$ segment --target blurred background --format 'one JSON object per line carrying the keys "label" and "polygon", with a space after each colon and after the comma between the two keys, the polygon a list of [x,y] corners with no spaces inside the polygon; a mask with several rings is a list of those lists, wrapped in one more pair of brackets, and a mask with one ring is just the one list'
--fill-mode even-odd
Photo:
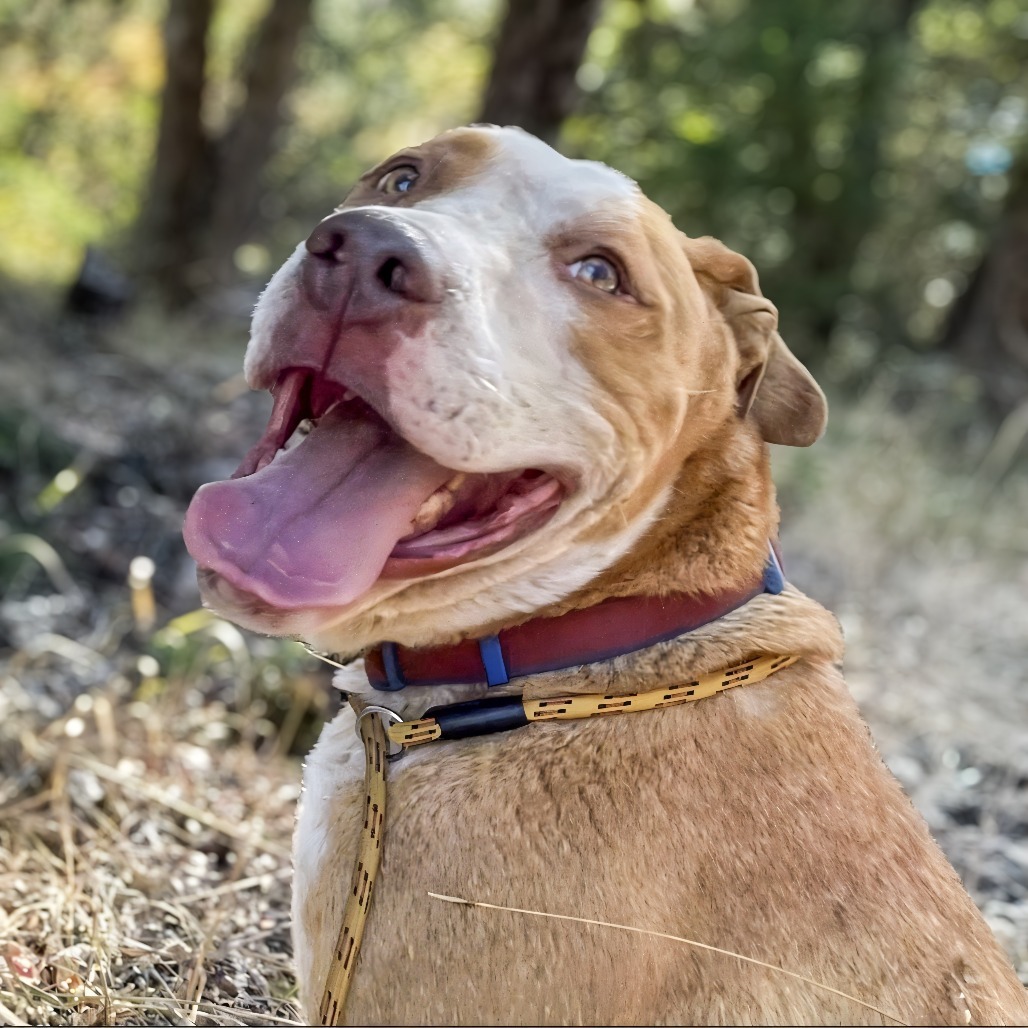
{"label": "blurred background", "polygon": [[368,166],[447,127],[475,120],[524,126],[571,156],[602,160],[632,176],[690,235],[715,234],[752,259],[781,314],[782,334],[829,391],[833,411],[828,437],[811,450],[775,454],[789,578],[837,612],[848,639],[847,675],[887,761],[914,799],[1028,981],[1028,8],[1022,0],[616,0],[352,0],[0,0],[0,873],[0,1024],[282,1024],[297,1020],[288,939],[288,847],[302,756],[335,706],[328,673],[294,644],[254,638],[198,609],[193,570],[179,535],[184,506],[200,483],[227,476],[264,426],[267,398],[249,394],[239,375],[250,309],[268,276]]}

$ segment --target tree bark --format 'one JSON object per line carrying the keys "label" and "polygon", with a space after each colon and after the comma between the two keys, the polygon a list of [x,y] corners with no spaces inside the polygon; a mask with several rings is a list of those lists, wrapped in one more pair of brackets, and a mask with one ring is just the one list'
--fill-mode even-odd
{"label": "tree bark", "polygon": [[1028,398],[1028,153],[1026,149],[1011,172],[1011,186],[998,227],[965,292],[953,307],[941,344],[961,363],[979,375],[988,401],[998,415],[1005,416]]}
{"label": "tree bark", "polygon": [[283,101],[295,73],[295,53],[301,32],[309,20],[311,0],[274,0],[268,13],[258,29],[249,53],[244,76],[246,95],[238,113],[218,146],[218,184],[211,222],[209,253],[212,277],[218,282],[233,278],[233,255],[253,226],[261,193],[262,172],[273,151],[277,129],[281,126]]}
{"label": "tree bark", "polygon": [[[872,182],[882,165],[881,142],[887,115],[910,36],[910,26],[922,0],[892,0],[878,7],[877,18],[869,18],[862,27],[865,40],[865,62],[856,87],[856,101],[851,122],[853,129],[852,140],[844,164],[837,172],[844,182],[838,198],[827,203],[819,201],[809,188],[798,193],[795,212],[797,238],[807,240],[800,258],[805,265],[799,270],[794,260],[792,270],[810,281],[809,298],[805,305],[810,312],[812,358],[823,351],[838,321],[838,304],[851,289],[851,276],[858,248],[872,227],[876,209]],[[817,126],[810,107],[811,88],[805,79],[806,67],[797,67],[791,100],[778,91],[778,106],[796,127],[792,133],[794,152],[798,155],[813,154],[813,132]],[[808,181],[812,186],[819,168],[812,162]]]}
{"label": "tree bark", "polygon": [[213,286],[226,284],[234,277],[233,256],[252,226],[260,196],[262,173],[273,150],[283,100],[294,74],[296,45],[310,15],[311,0],[274,0],[255,32],[244,71],[245,96],[231,124],[219,140],[211,139],[202,121],[207,39],[215,0],[171,0],[165,24],[166,75],[154,165],[135,235],[136,277],[169,308],[186,307]]}
{"label": "tree bark", "polygon": [[206,41],[213,10],[213,0],[171,0],[165,24],[166,76],[153,169],[136,232],[137,267],[141,276],[154,282],[171,303],[181,303],[193,292],[190,283],[207,214],[207,202],[212,183],[211,148],[202,124],[202,102],[205,83]]}
{"label": "tree bark", "polygon": [[478,120],[488,123],[520,126],[552,145],[556,140],[562,123],[574,108],[579,94],[575,79],[590,35],[599,15],[603,0],[508,0],[507,11],[495,46],[493,67]]}

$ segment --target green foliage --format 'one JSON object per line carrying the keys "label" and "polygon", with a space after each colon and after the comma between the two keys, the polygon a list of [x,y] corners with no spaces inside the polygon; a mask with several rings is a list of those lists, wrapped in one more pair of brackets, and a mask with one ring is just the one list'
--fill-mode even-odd
{"label": "green foliage", "polygon": [[54,0],[7,0],[0,8],[0,61],[5,73],[0,111],[0,273],[24,280],[67,280],[75,271],[86,243],[107,239],[131,223],[138,206],[138,189],[148,163],[161,76],[160,5],[151,0],[114,4],[100,0],[81,0],[73,5]]}
{"label": "green foliage", "polygon": [[[1012,164],[1024,153],[1028,126],[1028,16],[1019,0],[610,0],[578,77],[585,94],[580,112],[567,123],[563,142],[568,152],[605,161],[631,175],[692,234],[714,233],[756,261],[766,291],[781,308],[784,333],[798,353],[826,359],[828,372],[842,378],[871,370],[885,342],[936,340],[951,302],[962,292],[1000,214]],[[4,0],[0,7],[0,53],[6,83],[0,109],[0,274],[24,281],[68,282],[87,242],[116,245],[135,219],[153,148],[162,79],[161,4],[156,0]],[[259,231],[236,254],[241,272],[264,279],[310,224],[337,202],[360,172],[396,148],[475,117],[490,59],[490,40],[501,6],[497,0],[320,2],[299,52],[299,73],[277,155],[268,170]],[[228,123],[240,100],[239,68],[253,30],[266,10],[267,0],[217,3],[209,46],[204,118],[215,132]]]}
{"label": "green foliage", "polygon": [[981,250],[1007,186],[1004,165],[1028,135],[1028,20],[1017,0],[933,0],[920,5],[892,0],[706,0],[654,0],[647,4],[615,0],[593,38],[579,79],[589,98],[565,129],[570,150],[623,168],[691,234],[715,234],[756,261],[766,291],[781,307],[783,329],[793,347],[810,358],[831,338],[830,367],[845,376],[872,363],[883,339],[931,340]]}
{"label": "green foliage", "polygon": [[884,162],[874,184],[880,210],[874,232],[868,238],[856,282],[869,296],[883,295],[897,315],[898,330],[922,346],[934,340],[952,298],[959,296],[1000,218],[1011,179],[1011,166],[1028,155],[1028,12],[1019,0],[992,0],[986,4],[948,0],[925,5],[914,22],[914,42],[894,94],[892,129],[884,141]]}
{"label": "green foliage", "polygon": [[[4,0],[0,5],[0,67],[4,68],[0,117],[0,275],[24,281],[66,283],[73,277],[87,243],[119,244],[136,217],[153,152],[164,72],[161,30],[165,5],[154,0],[76,0]],[[242,271],[264,278],[314,220],[328,212],[360,172],[392,150],[474,117],[488,65],[487,37],[498,13],[496,0],[419,0],[398,4],[370,0],[357,4],[315,3],[314,26],[301,47],[299,77],[278,156],[270,170],[262,214],[269,231],[241,251]],[[218,2],[209,40],[204,120],[215,133],[227,125],[240,100],[239,70],[251,33],[267,8],[266,0]]]}

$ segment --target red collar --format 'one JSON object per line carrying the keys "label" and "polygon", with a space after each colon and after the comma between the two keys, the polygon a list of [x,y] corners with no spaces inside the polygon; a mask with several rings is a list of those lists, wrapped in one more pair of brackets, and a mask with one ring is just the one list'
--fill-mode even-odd
{"label": "red collar", "polygon": [[514,678],[603,661],[677,637],[718,619],[762,593],[779,593],[785,585],[780,563],[773,545],[761,579],[736,590],[728,590],[712,595],[631,596],[608,599],[588,608],[574,610],[557,617],[535,619],[484,638],[464,641],[448,646],[417,649],[386,642],[365,654],[365,668],[370,684],[378,690],[393,691],[412,685],[473,684],[503,685]]}

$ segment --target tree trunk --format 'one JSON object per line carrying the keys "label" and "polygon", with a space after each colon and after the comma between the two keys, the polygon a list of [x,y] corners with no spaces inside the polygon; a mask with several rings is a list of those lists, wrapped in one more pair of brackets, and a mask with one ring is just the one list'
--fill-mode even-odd
{"label": "tree trunk", "polygon": [[493,67],[479,120],[500,125],[518,125],[549,143],[554,143],[564,120],[573,109],[579,95],[575,79],[590,35],[599,15],[602,0],[508,0],[508,8],[495,46]]}
{"label": "tree trunk", "polygon": [[219,140],[211,139],[202,122],[207,38],[215,0],[171,0],[165,24],[166,76],[154,166],[136,232],[136,275],[168,308],[186,307],[215,285],[224,285],[234,276],[233,256],[251,228],[259,200],[262,173],[272,152],[284,97],[292,78],[299,35],[309,19],[311,0],[272,0],[267,14],[256,29],[243,76],[246,95],[230,126]]}
{"label": "tree trunk", "polygon": [[166,76],[153,170],[136,231],[137,266],[141,276],[157,285],[160,293],[172,304],[183,303],[192,293],[191,281],[208,212],[208,200],[212,184],[211,148],[202,124],[202,102],[205,83],[206,40],[213,10],[213,0],[171,0],[165,24]]}
{"label": "tree trunk", "polygon": [[965,292],[954,306],[941,345],[980,377],[988,402],[1001,417],[1027,401],[1028,393],[1028,151],[1024,151],[1011,173],[1011,186],[998,227]]}
{"label": "tree trunk", "polygon": [[218,188],[215,198],[209,249],[212,277],[217,281],[229,281],[233,276],[233,255],[253,226],[261,193],[262,171],[273,151],[276,133],[282,121],[282,105],[295,71],[295,53],[300,34],[309,20],[311,0],[273,0],[270,10],[259,27],[250,50],[244,75],[246,91],[245,100],[218,147]]}
{"label": "tree trunk", "polygon": [[[844,164],[837,172],[844,185],[836,199],[826,203],[818,200],[810,188],[798,193],[795,211],[798,238],[807,240],[800,258],[805,263],[800,273],[810,284],[806,307],[810,315],[812,357],[822,353],[838,321],[838,302],[852,289],[851,274],[859,246],[872,227],[877,205],[872,183],[882,164],[881,146],[882,135],[909,40],[909,28],[922,0],[892,0],[876,9],[877,17],[866,17],[861,27],[866,43],[866,59],[856,87],[857,99],[852,118],[852,140]],[[796,67],[795,99],[787,99],[780,90],[777,97],[781,111],[797,126],[793,134],[794,153],[813,155],[813,135],[816,125],[810,106],[810,90],[805,67]],[[812,186],[819,168],[812,162],[808,181]]]}

